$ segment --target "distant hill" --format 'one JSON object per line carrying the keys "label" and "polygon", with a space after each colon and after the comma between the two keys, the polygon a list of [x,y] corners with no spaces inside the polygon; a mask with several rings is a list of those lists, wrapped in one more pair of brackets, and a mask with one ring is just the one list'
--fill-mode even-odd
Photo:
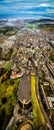
{"label": "distant hill", "polygon": [[32,19],[25,19],[21,20],[23,19],[10,20],[9,19],[3,20],[5,19],[1,20],[0,18],[0,28],[8,26],[12,26],[15,27],[13,26],[18,27],[24,27],[26,23],[33,24],[37,23],[46,24],[54,24],[54,19],[38,19],[40,20]]}

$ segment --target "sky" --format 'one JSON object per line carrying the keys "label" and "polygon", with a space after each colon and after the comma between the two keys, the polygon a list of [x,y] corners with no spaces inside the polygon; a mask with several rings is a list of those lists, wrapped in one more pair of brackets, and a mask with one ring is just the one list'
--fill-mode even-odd
{"label": "sky", "polygon": [[0,0],[0,19],[15,19],[13,18],[18,19],[27,19],[27,18],[31,19],[35,18],[36,19],[46,18],[50,18],[54,19],[54,0]]}

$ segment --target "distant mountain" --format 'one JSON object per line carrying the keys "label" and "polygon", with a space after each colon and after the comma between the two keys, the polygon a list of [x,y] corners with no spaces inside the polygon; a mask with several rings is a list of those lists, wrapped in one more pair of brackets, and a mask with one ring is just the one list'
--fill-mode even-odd
{"label": "distant mountain", "polygon": [[23,26],[27,23],[32,24],[38,23],[43,24],[51,24],[49,23],[54,24],[54,20],[52,19],[38,19],[40,20],[32,19],[25,19],[27,20],[23,19],[24,20],[20,19],[12,19],[14,20],[10,19],[5,19],[1,20],[0,18],[0,28],[7,26],[11,26],[20,27],[25,27]]}

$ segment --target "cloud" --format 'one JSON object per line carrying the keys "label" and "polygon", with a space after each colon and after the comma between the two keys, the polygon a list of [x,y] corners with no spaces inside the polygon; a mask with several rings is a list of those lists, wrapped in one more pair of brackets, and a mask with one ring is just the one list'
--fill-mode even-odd
{"label": "cloud", "polygon": [[51,9],[47,9],[47,13],[51,13],[54,14],[54,9],[49,10]]}
{"label": "cloud", "polygon": [[7,17],[5,16],[9,17],[7,16],[12,17],[10,16],[15,17],[19,17],[23,16],[24,17],[28,17],[29,16],[33,18],[34,17],[37,15],[40,17],[41,16],[42,18],[42,15],[46,15],[47,18],[48,13],[51,18],[51,14],[54,14],[53,7],[54,7],[54,3],[53,0],[49,1],[51,0],[37,0],[39,1],[33,0],[34,1],[30,0],[0,0],[0,18],[2,16]]}

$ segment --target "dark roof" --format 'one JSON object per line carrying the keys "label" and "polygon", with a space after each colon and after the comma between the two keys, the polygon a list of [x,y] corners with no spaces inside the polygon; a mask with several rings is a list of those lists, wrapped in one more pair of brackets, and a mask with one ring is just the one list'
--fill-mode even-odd
{"label": "dark roof", "polygon": [[30,75],[26,74],[24,74],[21,79],[18,91],[17,95],[19,100],[21,100],[22,103],[23,101],[24,99],[26,104],[28,102],[31,100],[31,94],[30,81]]}

